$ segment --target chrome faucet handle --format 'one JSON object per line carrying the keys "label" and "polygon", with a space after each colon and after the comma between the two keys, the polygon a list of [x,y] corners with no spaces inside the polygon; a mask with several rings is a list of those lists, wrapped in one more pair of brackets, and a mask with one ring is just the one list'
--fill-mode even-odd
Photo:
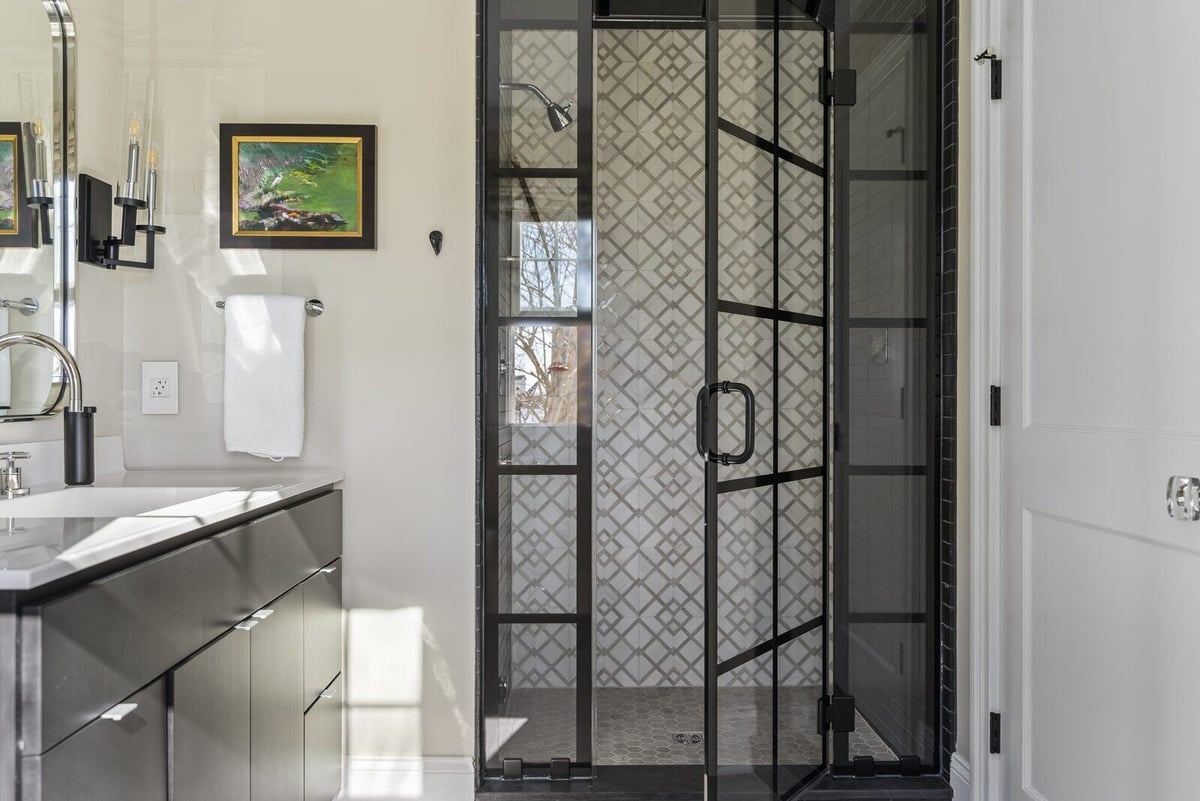
{"label": "chrome faucet handle", "polygon": [[22,485],[22,469],[16,466],[16,460],[30,459],[30,453],[21,451],[0,452],[0,458],[4,463],[0,471],[0,495],[8,499],[28,495],[30,490]]}

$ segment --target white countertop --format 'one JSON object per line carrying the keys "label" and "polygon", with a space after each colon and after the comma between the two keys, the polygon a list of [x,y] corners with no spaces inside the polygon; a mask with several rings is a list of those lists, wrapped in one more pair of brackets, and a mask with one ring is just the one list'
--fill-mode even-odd
{"label": "white countertop", "polygon": [[[214,487],[214,494],[156,511],[125,517],[4,517],[4,500],[0,498],[0,591],[27,591],[167,542],[303,494],[338,484],[345,476],[339,471],[281,469],[246,471],[150,471],[116,472],[97,477],[95,487]],[[62,489],[61,485],[39,488],[44,492]]]}

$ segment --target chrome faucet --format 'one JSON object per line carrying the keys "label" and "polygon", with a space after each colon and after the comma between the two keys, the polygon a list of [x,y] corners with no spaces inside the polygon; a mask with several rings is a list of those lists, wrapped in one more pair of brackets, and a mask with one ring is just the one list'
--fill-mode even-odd
{"label": "chrome faucet", "polygon": [[0,497],[8,499],[25,496],[31,493],[29,489],[22,484],[22,469],[16,466],[16,461],[20,459],[27,459],[31,456],[29,452],[9,451],[11,452],[0,453],[0,462],[4,462],[0,467]]}
{"label": "chrome faucet", "polygon": [[63,344],[51,337],[35,332],[13,332],[0,336],[0,351],[19,344],[31,345],[43,348],[55,355],[62,365],[67,376],[68,390],[68,406],[64,413],[64,449],[65,483],[69,486],[90,485],[94,480],[94,422],[95,408],[83,406],[83,391],[81,374],[77,361]]}

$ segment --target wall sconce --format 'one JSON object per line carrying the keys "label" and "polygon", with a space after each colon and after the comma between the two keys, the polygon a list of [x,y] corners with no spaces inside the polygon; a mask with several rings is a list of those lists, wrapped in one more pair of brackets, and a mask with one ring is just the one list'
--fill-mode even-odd
{"label": "wall sconce", "polygon": [[41,230],[41,243],[48,245],[52,244],[53,238],[50,216],[53,205],[53,195],[49,164],[49,148],[46,138],[47,133],[45,109],[39,107],[41,100],[50,96],[43,77],[33,73],[20,73],[18,77],[19,92],[21,108],[21,133],[27,206],[37,209],[37,216]]}
{"label": "wall sconce", "polygon": [[[89,175],[81,174],[78,181],[79,225],[79,260],[109,269],[121,266],[154,269],[155,237],[166,233],[166,227],[157,224],[156,216],[162,202],[162,181],[159,173],[162,157],[161,142],[161,122],[157,120],[153,81],[141,82],[130,77],[127,85],[125,121],[128,125],[128,144],[123,149],[125,171],[115,199],[112,185]],[[138,232],[145,234],[145,260],[141,262],[120,258],[121,247],[134,246]],[[122,208],[120,236],[113,236],[111,206]],[[146,224],[138,224],[139,211],[146,209]]]}

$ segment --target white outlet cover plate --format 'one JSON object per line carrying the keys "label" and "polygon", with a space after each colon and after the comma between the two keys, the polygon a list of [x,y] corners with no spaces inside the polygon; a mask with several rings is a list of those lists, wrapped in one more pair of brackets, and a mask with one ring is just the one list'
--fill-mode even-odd
{"label": "white outlet cover plate", "polygon": [[179,414],[178,399],[179,395],[178,372],[178,361],[143,361],[142,366],[141,386],[142,414],[150,415]]}

